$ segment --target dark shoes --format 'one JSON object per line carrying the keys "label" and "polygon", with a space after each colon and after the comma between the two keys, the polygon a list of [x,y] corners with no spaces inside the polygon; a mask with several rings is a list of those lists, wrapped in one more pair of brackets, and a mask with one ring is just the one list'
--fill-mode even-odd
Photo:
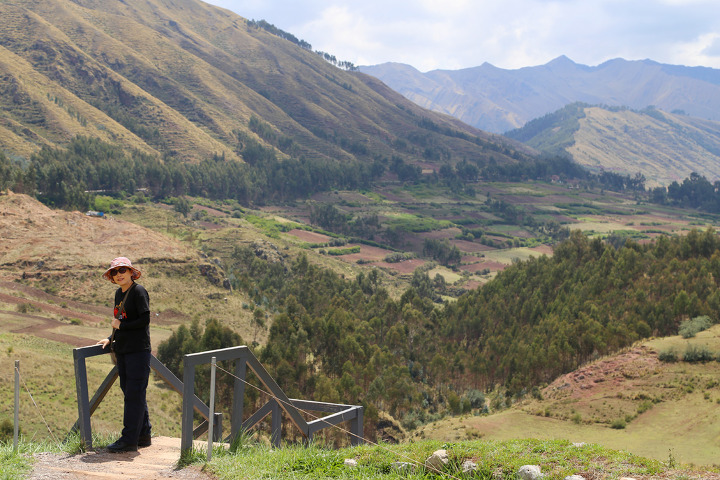
{"label": "dark shoes", "polygon": [[151,446],[152,443],[150,435],[143,435],[139,437],[137,444],[132,444],[127,442],[121,438],[115,442],[107,446],[108,451],[113,453],[117,453],[137,451],[139,447],[146,447]]}
{"label": "dark shoes", "polygon": [[117,453],[137,451],[138,449],[138,445],[128,443],[121,439],[107,446],[108,451],[112,453]]}
{"label": "dark shoes", "polygon": [[146,447],[151,446],[152,442],[151,441],[151,436],[149,435],[141,435],[138,440],[138,442],[137,446],[140,447]]}

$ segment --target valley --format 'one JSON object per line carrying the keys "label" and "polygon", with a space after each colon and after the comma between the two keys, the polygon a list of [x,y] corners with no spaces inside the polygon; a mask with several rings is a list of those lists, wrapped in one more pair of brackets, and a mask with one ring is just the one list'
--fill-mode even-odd
{"label": "valley", "polygon": [[[106,317],[112,288],[98,277],[109,255],[132,254],[144,268],[143,284],[152,292],[153,318],[151,336],[156,349],[178,326],[215,317],[250,341],[265,344],[269,331],[252,323],[255,300],[244,291],[222,287],[225,270],[237,245],[245,245],[267,261],[288,264],[302,254],[311,262],[352,280],[376,271],[378,280],[393,296],[399,296],[412,284],[415,270],[426,272],[430,278],[443,277],[435,292],[444,302],[487,283],[507,267],[533,257],[552,254],[552,248],[531,227],[506,222],[485,207],[488,196],[523,211],[526,216],[556,222],[569,229],[582,229],[587,235],[621,243],[629,240],[646,243],[661,236],[685,235],[695,228],[720,227],[712,217],[672,208],[644,204],[633,198],[610,192],[591,192],[556,184],[529,182],[522,184],[478,184],[476,197],[454,197],[439,189],[387,185],[373,192],[333,191],[305,201],[250,210],[230,203],[194,199],[187,218],[167,204],[121,202],[107,219],[90,217],[80,213],[51,210],[28,197],[11,193],[0,197],[0,216],[5,240],[0,258],[0,347],[2,362],[0,382],[9,388],[12,359],[21,358],[23,375],[56,436],[62,434],[75,414],[71,348],[92,343],[107,334]],[[537,400],[531,396],[501,406],[492,400],[503,391],[494,390],[486,395],[491,416],[454,416],[407,432],[412,438],[501,439],[532,436],[598,443],[662,460],[668,457],[667,441],[651,442],[656,414],[679,428],[673,437],[673,455],[680,462],[705,464],[713,460],[693,446],[712,439],[713,431],[700,435],[696,429],[680,430],[690,405],[712,409],[717,387],[704,385],[718,364],[664,367],[657,359],[660,339],[591,363],[545,387]],[[318,204],[331,206],[346,216],[377,215],[380,232],[396,218],[404,218],[403,242],[393,247],[379,243],[370,245],[309,224],[310,213]],[[149,395],[162,399],[151,408],[158,434],[177,436],[180,397],[155,379]],[[442,239],[462,252],[459,264],[446,266],[422,255],[425,239]],[[118,428],[108,410],[114,396],[93,417],[95,431],[107,435]],[[22,425],[26,435],[44,437],[48,430],[33,412]],[[620,370],[603,367],[593,374],[595,389],[572,388],[604,361],[619,365]],[[109,364],[106,358],[89,367],[90,382],[99,382]],[[473,238],[457,239],[464,228],[487,228],[483,243]],[[621,432],[607,425],[626,415],[636,415]],[[641,403],[661,399],[650,412],[636,414]],[[671,394],[684,391],[683,382],[694,384],[695,394]],[[411,258],[389,263],[388,256],[399,253]],[[24,397],[22,411],[34,412],[35,406]],[[478,224],[453,223],[459,218],[475,218]],[[631,367],[638,358],[649,364],[641,369]],[[11,397],[2,398],[3,412],[10,408]],[[263,306],[270,320],[274,308],[272,303]],[[328,254],[333,249],[351,249],[351,253]],[[704,340],[715,328],[697,337]],[[577,397],[574,392],[595,393]]]}

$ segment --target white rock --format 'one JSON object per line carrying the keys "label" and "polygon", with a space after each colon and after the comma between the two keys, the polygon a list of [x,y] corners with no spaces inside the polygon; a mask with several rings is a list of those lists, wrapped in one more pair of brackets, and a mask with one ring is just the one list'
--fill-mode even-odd
{"label": "white rock", "polygon": [[443,468],[449,461],[447,450],[442,449],[434,452],[425,462],[425,467],[429,469],[438,471],[442,471]]}
{"label": "white rock", "polygon": [[476,463],[469,460],[465,460],[467,461],[464,461],[461,467],[464,474],[469,473],[476,471],[477,467]]}
{"label": "white rock", "polygon": [[569,476],[568,476],[563,480],[586,480],[585,478],[579,475],[573,475]]}
{"label": "white rock", "polygon": [[358,464],[356,460],[354,459],[345,459],[344,461],[344,465],[348,467],[356,467]]}
{"label": "white rock", "polygon": [[584,442],[580,442],[576,443],[571,444],[575,447],[579,448],[584,446],[587,444]]}
{"label": "white rock", "polygon": [[541,468],[536,465],[524,465],[519,469],[518,473],[518,477],[522,480],[540,480],[543,476],[541,472]]}
{"label": "white rock", "polygon": [[391,467],[394,471],[399,472],[410,472],[414,471],[414,464],[413,464],[409,462],[392,462]]}

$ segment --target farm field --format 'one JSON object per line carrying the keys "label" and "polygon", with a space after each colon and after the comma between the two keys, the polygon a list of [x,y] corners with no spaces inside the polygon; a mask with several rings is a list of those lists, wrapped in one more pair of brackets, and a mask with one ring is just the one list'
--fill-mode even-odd
{"label": "farm field", "polygon": [[[348,263],[377,267],[394,276],[406,277],[418,268],[444,276],[446,284],[462,289],[477,288],[513,262],[535,256],[552,254],[552,245],[560,229],[580,230],[592,237],[626,239],[645,242],[662,235],[682,235],[694,228],[704,229],[710,226],[720,226],[720,218],[640,201],[628,194],[605,191],[586,191],[560,184],[529,182],[523,184],[505,183],[485,183],[474,185],[475,195],[451,195],[443,187],[428,185],[387,185],[363,194],[353,191],[337,191],[316,195],[306,202],[299,202],[291,206],[264,207],[263,211],[278,218],[308,224],[312,209],[319,205],[332,207],[350,221],[360,218],[376,217],[380,227],[372,231],[315,233],[295,228],[284,235],[323,255],[329,248],[323,244],[335,238],[360,238],[372,242],[374,246],[349,242],[344,248],[355,246],[355,250],[347,253],[335,252],[335,258]],[[449,268],[437,269],[438,262],[423,253],[426,241],[438,241],[459,249],[461,260]],[[386,261],[399,251],[408,254],[403,260]]]}

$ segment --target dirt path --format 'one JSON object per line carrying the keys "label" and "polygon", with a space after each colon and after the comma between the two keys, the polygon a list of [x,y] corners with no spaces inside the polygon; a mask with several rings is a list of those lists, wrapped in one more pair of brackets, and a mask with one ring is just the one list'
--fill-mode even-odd
{"label": "dirt path", "polygon": [[33,471],[28,478],[32,480],[95,480],[100,479],[153,480],[171,478],[183,480],[210,480],[216,478],[204,472],[198,467],[193,466],[178,470],[176,464],[180,455],[180,439],[167,437],[154,437],[150,447],[142,448],[137,452],[119,453],[110,453],[105,449],[76,455],[45,453],[36,454]]}
{"label": "dirt path", "polygon": [[80,347],[94,344],[98,339],[93,339],[64,334],[54,332],[53,329],[63,326],[64,324],[60,321],[43,317],[4,310],[0,310],[3,315],[11,317],[15,317],[32,322],[30,325],[17,329],[9,330],[13,333],[26,334],[30,334],[37,337],[59,342],[65,343],[74,347]]}
{"label": "dirt path", "polygon": [[105,307],[97,305],[91,305],[51,294],[39,289],[25,285],[10,281],[4,281],[0,280],[0,288],[18,292],[21,294],[15,297],[26,302],[29,297],[36,300],[45,305],[50,304],[58,305],[65,304],[64,310],[70,310],[68,311],[79,310],[76,314],[80,314],[80,311],[89,312],[103,319],[107,317],[111,311],[111,307]]}
{"label": "dirt path", "polygon": [[111,315],[112,311],[108,308],[104,316],[89,314],[61,306],[50,304],[35,300],[7,294],[0,292],[0,301],[5,303],[18,305],[21,304],[29,304],[40,310],[62,316],[75,318],[93,324],[100,324],[107,321],[107,317]]}

